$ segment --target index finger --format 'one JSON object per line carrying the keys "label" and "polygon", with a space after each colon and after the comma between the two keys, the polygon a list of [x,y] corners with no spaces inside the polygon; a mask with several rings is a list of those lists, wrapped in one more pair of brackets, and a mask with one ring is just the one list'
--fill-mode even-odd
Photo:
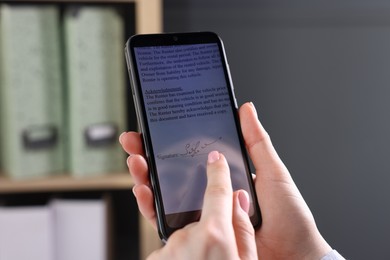
{"label": "index finger", "polygon": [[226,160],[224,156],[220,152],[214,151],[209,154],[208,158],[207,167],[207,184],[204,197],[201,219],[206,219],[210,217],[216,217],[220,220],[228,220],[231,224],[232,214],[232,205],[233,193],[231,181],[229,168]]}
{"label": "index finger", "polygon": [[239,111],[241,128],[246,145],[256,170],[258,174],[274,174],[274,169],[284,169],[284,166],[282,162],[274,148],[268,134],[263,127],[257,117],[257,113],[253,104],[247,103],[242,105]]}

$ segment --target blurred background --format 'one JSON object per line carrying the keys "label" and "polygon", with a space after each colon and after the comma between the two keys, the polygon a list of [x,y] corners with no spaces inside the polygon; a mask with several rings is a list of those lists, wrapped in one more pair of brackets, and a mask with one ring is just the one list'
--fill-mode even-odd
{"label": "blurred background", "polygon": [[209,30],[218,32],[224,41],[235,87],[236,95],[239,102],[253,101],[256,106],[261,120],[282,159],[289,169],[295,181],[313,213],[320,231],[331,245],[348,259],[387,259],[390,211],[389,197],[390,171],[390,101],[390,5],[388,1],[376,0],[312,1],[308,0],[236,1],[177,0],[164,2],[164,31],[188,31]]}
{"label": "blurred background", "polygon": [[[390,2],[381,0],[345,0],[341,1],[277,0],[242,1],[224,0],[139,0],[126,2],[108,0],[100,1],[66,1],[15,1],[20,5],[27,5],[33,10],[28,17],[17,18],[8,5],[0,7],[0,120],[1,138],[0,215],[0,260],[18,260],[15,254],[21,247],[27,252],[26,245],[18,244],[6,252],[16,257],[4,259],[1,249],[8,248],[12,239],[4,234],[16,234],[15,227],[46,226],[47,234],[39,233],[46,251],[37,255],[53,255],[52,251],[69,250],[75,245],[69,242],[73,235],[57,229],[61,243],[51,244],[49,223],[66,223],[76,230],[81,230],[80,225],[90,224],[89,229],[101,231],[92,245],[86,245],[69,259],[94,259],[143,259],[146,253],[159,245],[154,231],[148,231],[138,213],[131,191],[132,182],[126,173],[125,156],[116,144],[116,137],[123,129],[136,130],[136,120],[122,54],[110,53],[114,49],[122,50],[125,40],[136,32],[214,31],[221,36],[225,44],[238,102],[252,101],[280,156],[286,165],[313,213],[320,231],[331,246],[348,259],[388,259],[388,237],[390,233],[390,204],[387,200],[390,196],[390,137],[390,86]],[[31,45],[31,63],[7,55],[16,51],[15,42]],[[99,243],[104,248],[97,255],[82,255]],[[19,230],[22,237],[34,237],[34,231]],[[35,75],[53,75],[54,70],[57,74],[48,81]],[[54,105],[56,115],[41,113]],[[114,106],[115,101],[125,96],[122,107]],[[23,29],[28,31],[30,43],[24,41]],[[46,45],[48,40],[58,42],[55,48]],[[74,74],[73,68],[84,70],[81,74]],[[34,26],[35,34],[24,25]],[[54,57],[50,62],[40,57]],[[21,70],[30,76],[23,79]],[[45,100],[48,85],[51,92]],[[43,108],[31,117],[37,107]],[[120,69],[107,73],[117,65]],[[23,22],[17,26],[13,19]],[[13,88],[16,83],[23,87]],[[38,259],[61,259],[55,257]],[[48,24],[58,27],[54,30]]]}

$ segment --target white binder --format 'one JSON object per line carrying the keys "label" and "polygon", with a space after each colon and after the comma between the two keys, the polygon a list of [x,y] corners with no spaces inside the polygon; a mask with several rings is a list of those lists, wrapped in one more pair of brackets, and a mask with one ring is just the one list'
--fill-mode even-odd
{"label": "white binder", "polygon": [[16,208],[0,207],[0,260],[22,260],[29,259],[52,260],[54,255],[54,250],[51,217],[51,213],[49,207],[20,207]]}
{"label": "white binder", "polygon": [[55,200],[51,202],[52,216],[55,250],[55,260],[104,260],[107,258],[107,216],[106,206],[104,200]]}

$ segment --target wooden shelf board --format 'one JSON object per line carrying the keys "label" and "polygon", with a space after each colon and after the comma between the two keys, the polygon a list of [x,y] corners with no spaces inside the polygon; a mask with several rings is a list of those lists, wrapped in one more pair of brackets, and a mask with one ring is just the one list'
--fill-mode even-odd
{"label": "wooden shelf board", "polygon": [[24,193],[31,192],[44,192],[67,191],[103,190],[126,189],[131,189],[134,184],[132,179],[128,173],[120,173],[116,174],[109,174],[101,176],[80,178],[76,178],[65,174],[42,179],[24,180],[14,180],[0,175],[0,194]]}

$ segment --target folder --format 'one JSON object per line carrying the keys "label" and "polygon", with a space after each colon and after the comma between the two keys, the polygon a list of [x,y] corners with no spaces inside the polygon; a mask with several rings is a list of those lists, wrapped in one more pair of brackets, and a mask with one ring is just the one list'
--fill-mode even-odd
{"label": "folder", "polygon": [[122,17],[115,8],[92,6],[71,6],[66,9],[64,14],[67,80],[68,85],[67,92],[67,117],[69,125],[68,130],[68,160],[70,172],[77,177],[91,176],[115,172],[121,172],[125,170],[124,154],[118,142],[118,135],[125,130],[125,67],[123,51],[124,37],[124,26]]}
{"label": "folder", "polygon": [[106,206],[104,200],[62,200],[58,199],[51,202],[50,206],[52,210],[55,248],[55,255],[54,259],[59,260],[103,260],[107,258],[107,217]]}
{"label": "folder", "polygon": [[53,239],[52,235],[51,214],[48,207],[20,207],[16,208],[0,207],[0,260],[24,260],[29,259],[52,260],[54,254],[52,241]]}
{"label": "folder", "polygon": [[0,9],[0,101],[1,160],[4,172],[14,178],[29,178],[46,176],[64,170],[63,116],[61,59],[60,55],[59,10],[53,5],[30,6],[26,5],[13,5],[1,4]]}

